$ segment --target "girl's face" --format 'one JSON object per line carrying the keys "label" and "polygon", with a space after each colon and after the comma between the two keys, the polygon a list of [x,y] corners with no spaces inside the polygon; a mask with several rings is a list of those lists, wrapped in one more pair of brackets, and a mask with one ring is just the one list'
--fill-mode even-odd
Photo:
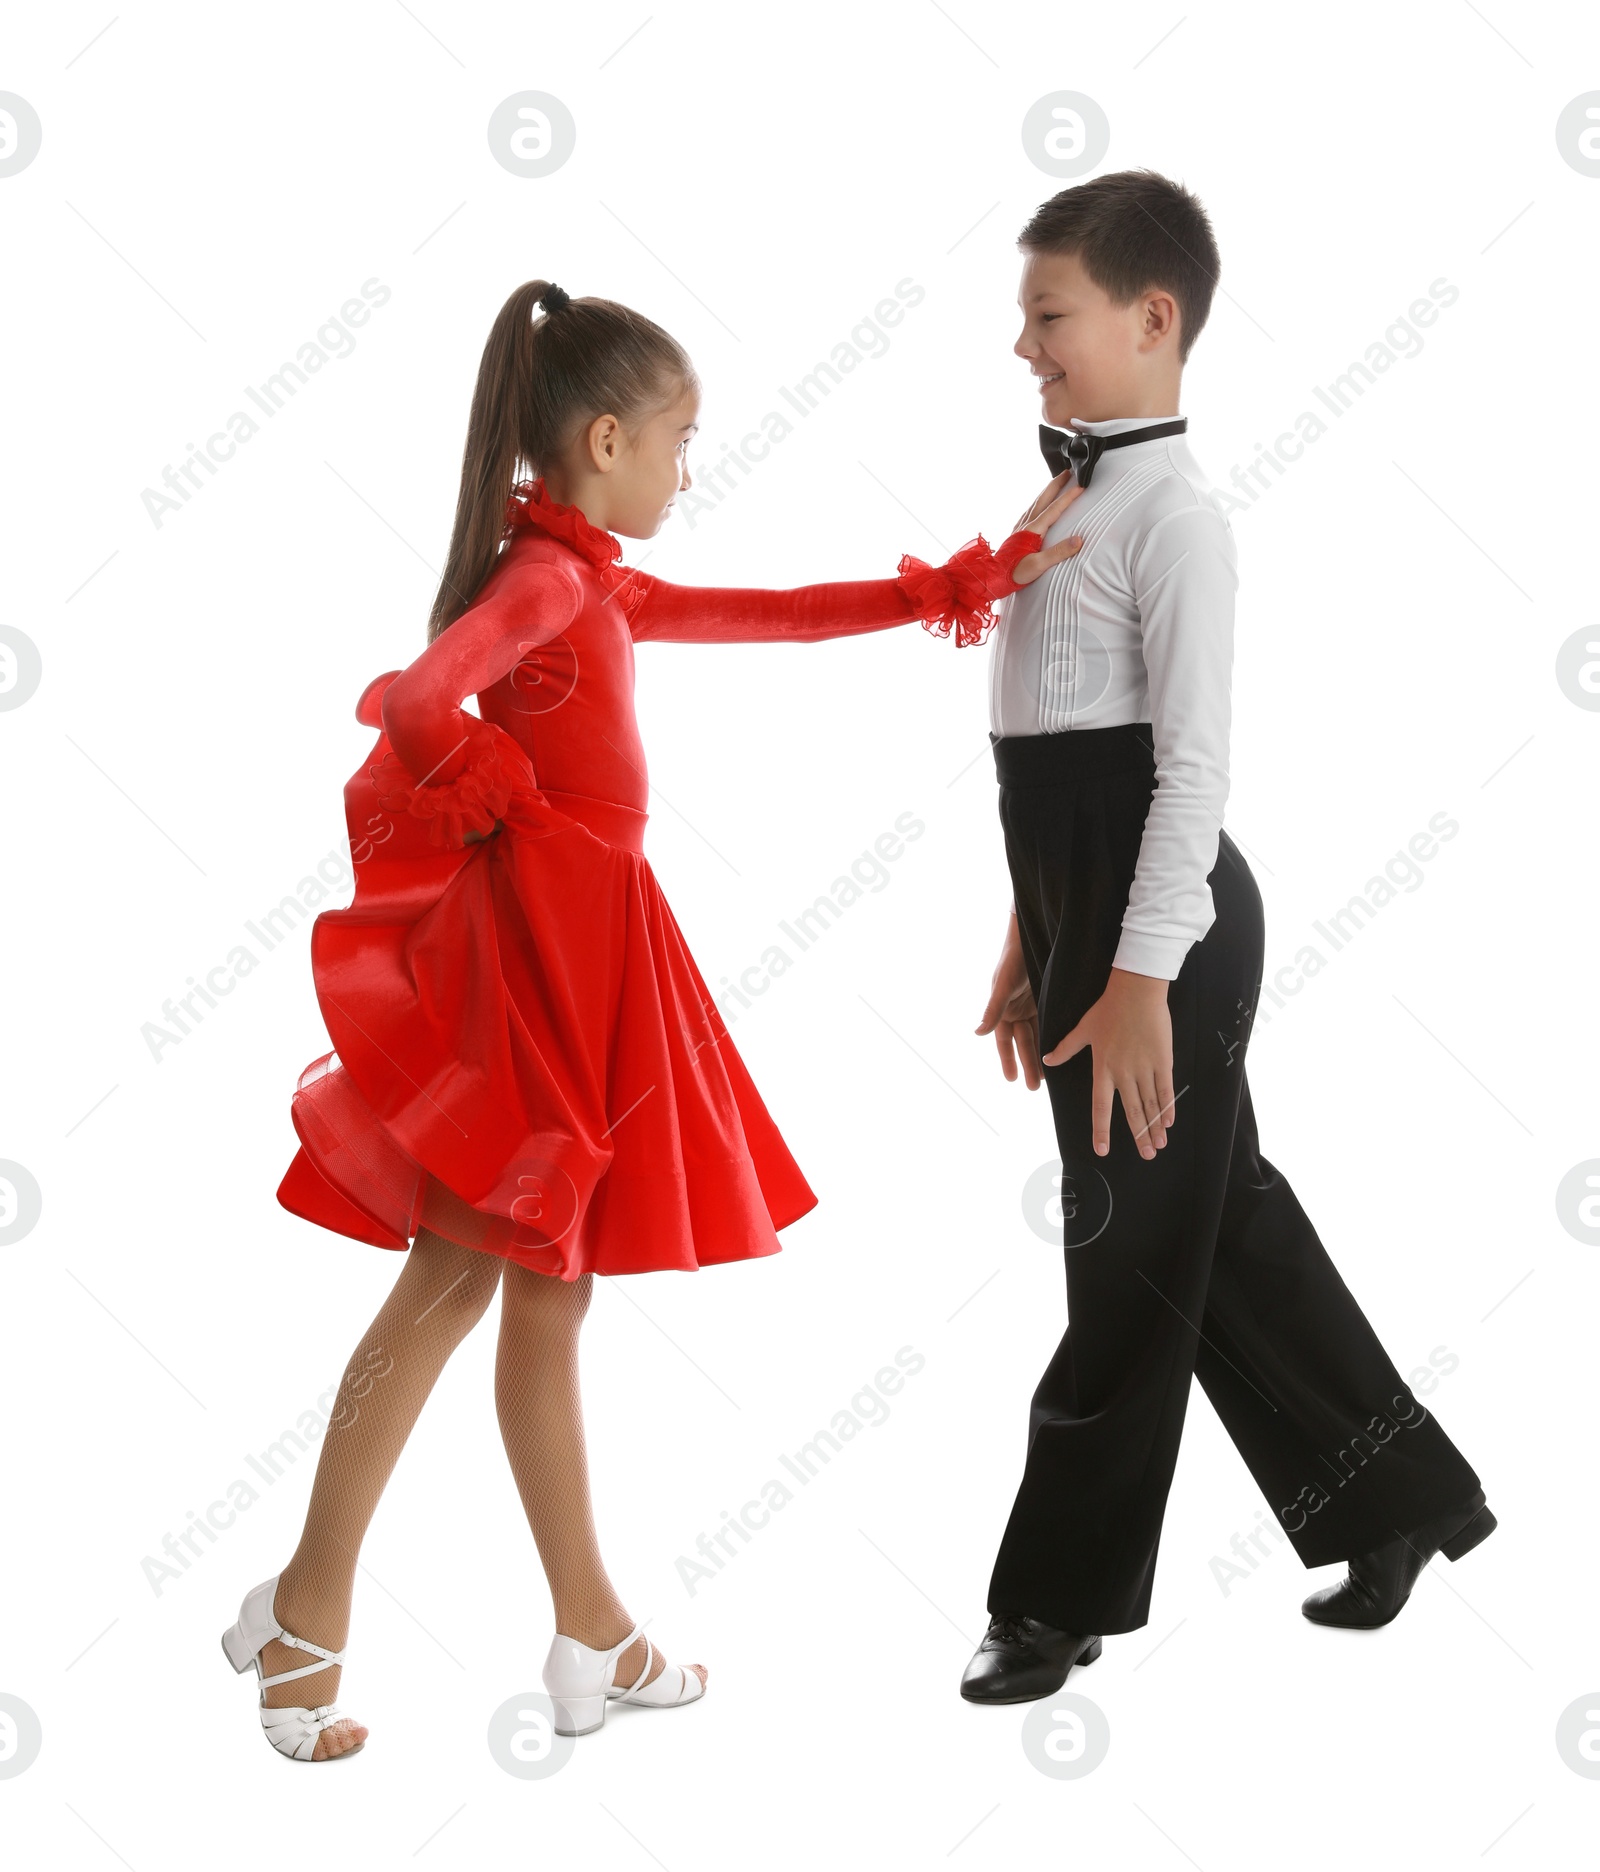
{"label": "girl's face", "polygon": [[603,459],[605,520],[589,517],[610,531],[636,538],[652,538],[666,522],[678,493],[692,486],[687,464],[687,448],[698,427],[699,391],[688,387],[646,421],[631,437],[619,428]]}

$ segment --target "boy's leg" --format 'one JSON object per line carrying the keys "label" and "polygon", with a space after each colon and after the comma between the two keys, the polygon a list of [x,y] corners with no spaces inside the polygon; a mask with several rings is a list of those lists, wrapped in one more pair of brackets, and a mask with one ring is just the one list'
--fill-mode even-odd
{"label": "boy's leg", "polygon": [[1260,1153],[1249,1089],[1245,1083],[1236,1127],[1233,1163],[1219,1228],[1195,1371],[1213,1405],[1304,1564],[1311,1567],[1363,1554],[1471,1502],[1481,1487],[1478,1477],[1396,1369],[1330,1258],[1285,1177]]}
{"label": "boy's leg", "polygon": [[[1156,1158],[1141,1159],[1118,1100],[1106,1158],[1091,1149],[1091,1052],[1045,1071],[1062,1161],[1068,1328],[1033,1397],[1027,1465],[990,1582],[989,1611],[1025,1614],[1068,1632],[1105,1634],[1145,1624],[1161,1527],[1193,1372],[1201,1383],[1307,1566],[1361,1554],[1471,1499],[1478,1479],[1398,1376],[1282,1176],[1260,1156],[1244,1061],[1262,971],[1263,933],[1259,893],[1244,858],[1224,831],[1210,882],[1217,919],[1169,989],[1178,1113]],[[1072,1026],[1105,985],[1148,796],[1135,774],[1076,778],[1070,787],[1001,791],[1021,936],[1047,1047]]]}
{"label": "boy's leg", "polygon": [[[1033,1396],[1026,1468],[990,1581],[989,1611],[1027,1615],[1070,1633],[1104,1635],[1146,1624],[1162,1519],[1185,1417],[1243,1085],[1245,1044],[1261,971],[1260,899],[1243,857],[1224,832],[1210,881],[1217,919],[1169,989],[1177,1104],[1167,1143],[1150,1161],[1141,1157],[1118,1100],[1106,1157],[1092,1152],[1092,1055],[1088,1048],[1046,1073],[1061,1160],[1069,1328]],[[1146,799],[1118,797],[1127,789],[1103,783],[1097,799],[1078,789],[1076,853],[1057,854],[1060,864],[1013,864],[1019,921],[1048,1047],[1079,1018],[1108,976],[1127,885],[1084,891],[1085,847],[1133,848]],[[1022,857],[1028,820],[1047,804],[1029,799],[1007,819],[1008,851]],[[1064,865],[1067,885],[1052,917],[1052,883]],[[1099,885],[1102,862],[1090,857],[1089,878]]]}

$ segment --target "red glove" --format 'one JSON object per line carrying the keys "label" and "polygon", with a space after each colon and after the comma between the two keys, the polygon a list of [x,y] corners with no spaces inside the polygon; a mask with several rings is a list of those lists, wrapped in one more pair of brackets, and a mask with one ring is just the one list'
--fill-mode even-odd
{"label": "red glove", "polygon": [[530,790],[531,765],[514,739],[496,725],[464,714],[471,750],[468,766],[451,782],[435,785],[415,783],[392,748],[371,770],[382,808],[393,813],[408,813],[426,823],[430,843],[441,849],[462,849],[467,830],[488,836],[507,810],[514,792]]}
{"label": "red glove", "polygon": [[1013,580],[1013,570],[1019,559],[1042,548],[1043,536],[1028,530],[1012,533],[998,549],[991,549],[981,534],[958,550],[943,566],[935,568],[908,553],[899,563],[900,585],[926,630],[940,637],[950,636],[953,625],[957,648],[983,644],[997,621],[993,602],[1023,588]]}

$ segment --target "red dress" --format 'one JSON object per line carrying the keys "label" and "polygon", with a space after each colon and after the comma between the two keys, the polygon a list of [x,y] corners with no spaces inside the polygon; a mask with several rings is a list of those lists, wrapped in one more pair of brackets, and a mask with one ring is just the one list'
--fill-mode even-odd
{"label": "red dress", "polygon": [[[420,1226],[559,1278],[697,1267],[775,1253],[777,1233],[817,1203],[750,1078],[643,851],[649,786],[633,708],[634,642],[813,641],[921,621],[960,642],[982,642],[1017,557],[1038,547],[1038,534],[1016,534],[994,555],[979,538],[939,569],[903,558],[900,578],[776,591],[684,588],[617,565],[620,543],[535,485],[515,491],[501,556],[470,607],[405,670],[377,677],[360,696],[356,719],[381,733],[344,793],[356,885],[353,903],[317,917],[310,946],[318,1001],[334,1048],[302,1074],[290,1108],[300,1146],[276,1194],[289,1211],[362,1242],[404,1250]],[[479,717],[458,706],[475,693]]]}

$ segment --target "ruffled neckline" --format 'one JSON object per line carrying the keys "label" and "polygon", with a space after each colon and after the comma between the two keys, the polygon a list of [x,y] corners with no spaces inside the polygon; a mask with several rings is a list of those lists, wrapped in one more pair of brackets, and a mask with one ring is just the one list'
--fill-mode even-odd
{"label": "ruffled neckline", "polygon": [[608,568],[621,558],[622,548],[619,540],[609,532],[593,525],[578,507],[553,501],[546,493],[543,477],[530,482],[524,481],[514,487],[505,511],[505,530],[508,534],[519,527],[532,526],[572,547],[598,569]]}

